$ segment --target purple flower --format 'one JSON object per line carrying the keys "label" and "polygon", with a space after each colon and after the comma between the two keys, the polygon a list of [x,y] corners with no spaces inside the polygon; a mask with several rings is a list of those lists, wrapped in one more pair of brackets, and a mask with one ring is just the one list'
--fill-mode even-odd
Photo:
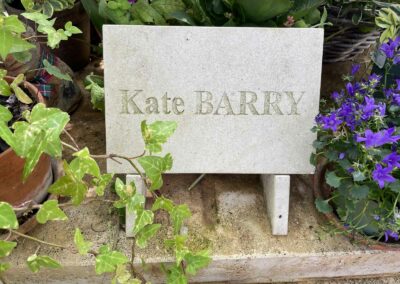
{"label": "purple flower", "polygon": [[396,85],[396,90],[400,91],[400,79],[396,79],[396,84],[397,86]]}
{"label": "purple flower", "polygon": [[368,78],[370,86],[370,87],[375,88],[379,83],[382,77],[381,76],[374,73],[372,74],[368,77]]}
{"label": "purple flower", "polygon": [[400,136],[392,136],[393,132],[394,134],[395,128],[393,127],[386,130],[382,130],[375,133],[373,132],[369,129],[366,130],[363,137],[359,135],[356,135],[356,141],[359,142],[365,142],[365,146],[368,148],[374,147],[378,147],[385,144],[389,143],[398,142],[396,141],[400,139]]}
{"label": "purple flower", "polygon": [[344,159],[345,155],[345,153],[343,152],[341,153],[340,153],[338,157],[339,157],[340,160]]}
{"label": "purple flower", "polygon": [[361,64],[353,64],[352,67],[351,71],[351,75],[354,76],[359,70],[361,66]]}
{"label": "purple flower", "polygon": [[381,217],[378,215],[374,215],[373,218],[374,216],[374,220],[379,221],[381,220]]}
{"label": "purple flower", "polygon": [[384,234],[385,238],[385,242],[388,242],[389,238],[392,238],[397,241],[399,240],[399,235],[398,233],[393,231],[389,229],[387,229]]}
{"label": "purple flower", "polygon": [[363,107],[363,113],[362,118],[366,120],[370,118],[373,114],[376,107],[374,98],[371,98],[367,96],[365,98],[365,104]]}
{"label": "purple flower", "polygon": [[352,173],[356,170],[352,167],[349,167],[347,170],[347,172],[351,174]]}
{"label": "purple flower", "polygon": [[379,104],[378,102],[377,108],[379,112],[380,116],[385,116],[386,112],[386,104],[382,102],[380,102]]}
{"label": "purple flower", "polygon": [[349,82],[348,82],[345,87],[348,94],[348,95],[353,96],[354,96],[355,93],[360,89],[360,85],[357,83],[354,84],[354,85]]}
{"label": "purple flower", "polygon": [[399,164],[400,159],[400,155],[397,155],[397,152],[393,152],[384,157],[382,161],[387,164],[388,167],[396,167],[400,168],[400,162]]}
{"label": "purple flower", "polygon": [[131,4],[134,4],[138,1],[136,0],[129,0],[127,1]]}
{"label": "purple flower", "polygon": [[337,131],[337,128],[343,121],[338,118],[335,112],[334,112],[327,116],[322,116],[321,118],[324,130],[325,129],[330,129],[334,131]]}
{"label": "purple flower", "polygon": [[338,94],[340,93],[336,91],[332,93],[331,96],[333,100],[337,102],[343,95],[342,93]]}
{"label": "purple flower", "polygon": [[372,173],[373,180],[375,180],[381,189],[384,187],[386,181],[388,183],[394,182],[397,180],[391,175],[390,174],[393,168],[389,167],[383,168],[382,165],[378,164],[377,164],[374,171]]}
{"label": "purple flower", "polygon": [[387,58],[393,58],[398,47],[400,42],[400,37],[398,37],[394,40],[391,39],[390,38],[388,42],[381,45],[380,50],[384,52]]}
{"label": "purple flower", "polygon": [[393,93],[393,98],[394,102],[398,105],[400,105],[400,94]]}

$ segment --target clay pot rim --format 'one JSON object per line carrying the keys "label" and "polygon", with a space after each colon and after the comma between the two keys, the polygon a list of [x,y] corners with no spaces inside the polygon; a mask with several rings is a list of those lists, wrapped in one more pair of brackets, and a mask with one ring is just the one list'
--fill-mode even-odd
{"label": "clay pot rim", "polygon": [[[319,212],[324,215],[327,220],[332,224],[339,230],[343,232],[346,237],[368,247],[370,249],[376,250],[391,251],[400,251],[400,243],[386,243],[371,239],[370,239],[358,232],[354,233],[354,231],[345,228],[335,213],[323,213]],[[323,192],[322,185],[325,181],[325,173],[329,164],[328,160],[322,160],[317,163],[315,173],[313,179],[313,189],[314,197],[317,198],[325,199],[326,197]]]}

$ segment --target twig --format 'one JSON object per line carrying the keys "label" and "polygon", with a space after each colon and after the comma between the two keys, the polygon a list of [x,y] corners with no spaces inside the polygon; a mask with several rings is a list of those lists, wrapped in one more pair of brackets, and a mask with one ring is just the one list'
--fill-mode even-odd
{"label": "twig", "polygon": [[70,133],[65,129],[63,129],[63,131],[68,137],[71,141],[75,147],[75,148],[80,149],[79,145],[77,143]]}
{"label": "twig", "polygon": [[206,174],[204,173],[202,174],[191,184],[187,190],[190,191],[204,178]]}
{"label": "twig", "polygon": [[135,245],[136,241],[134,237],[133,240],[131,248],[131,259],[130,263],[131,273],[132,273],[134,277],[139,278],[139,280],[143,283],[147,283],[146,279],[140,273],[136,271],[134,266],[135,252]]}
{"label": "twig", "polygon": [[27,235],[24,234],[14,230],[10,229],[9,230],[10,232],[24,238],[29,239],[33,241],[35,241],[39,243],[55,247],[66,249],[67,247],[61,245],[48,242],[44,241],[34,237]]}
{"label": "twig", "polygon": [[61,144],[66,147],[76,152],[77,152],[79,151],[80,150],[71,145],[62,141],[61,140]]}

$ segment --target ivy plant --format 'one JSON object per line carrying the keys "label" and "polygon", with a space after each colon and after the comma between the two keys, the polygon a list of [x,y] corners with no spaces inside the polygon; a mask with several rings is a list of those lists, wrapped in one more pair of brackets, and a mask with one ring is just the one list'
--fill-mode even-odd
{"label": "ivy plant", "polygon": [[[42,224],[53,221],[68,221],[68,215],[63,209],[64,205],[75,206],[85,204],[88,188],[94,188],[99,201],[113,180],[113,174],[101,173],[96,159],[114,159],[128,161],[136,172],[143,177],[147,188],[154,198],[152,209],[145,208],[145,197],[137,191],[135,183],[125,183],[117,177],[114,187],[117,197],[112,203],[113,208],[124,208],[137,216],[134,226],[130,229],[134,235],[133,247],[146,248],[150,240],[156,236],[164,238],[166,249],[173,252],[176,261],[171,265],[163,265],[167,283],[187,283],[189,278],[210,263],[209,251],[191,251],[187,243],[188,236],[181,231],[182,227],[191,214],[190,210],[186,204],[177,204],[162,195],[162,174],[171,169],[173,161],[171,154],[159,155],[162,151],[162,146],[174,132],[177,126],[175,121],[159,121],[149,124],[144,120],[141,125],[142,135],[145,145],[145,153],[139,157],[125,157],[117,154],[101,155],[91,155],[89,148],[80,148],[69,134],[70,142],[61,141],[60,136],[69,120],[68,114],[54,108],[47,108],[42,104],[36,104],[31,111],[24,114],[26,121],[15,122],[9,130],[8,123],[12,116],[8,109],[0,105],[0,136],[18,155],[26,159],[22,179],[26,179],[31,173],[40,156],[45,153],[53,157],[61,158],[62,146],[74,150],[73,159],[69,162],[64,160],[63,164],[65,175],[50,186],[49,192],[70,198],[69,202],[61,204],[56,200],[49,200],[40,205],[28,205],[23,208],[14,208],[6,202],[0,202],[0,229],[43,244],[43,241],[17,232],[19,223],[14,210],[28,212],[33,209],[37,209],[36,220]],[[95,270],[97,274],[114,273],[112,283],[146,283],[146,279],[138,272],[133,264],[135,255],[130,258],[120,251],[112,249],[107,243],[95,250],[93,243],[85,237],[78,227],[72,234],[77,251],[82,255],[93,255],[95,259]],[[31,271],[36,272],[45,267],[55,269],[61,267],[59,261],[48,256],[35,252],[27,258],[27,265]],[[0,274],[11,267],[10,263],[5,262],[6,257],[10,255],[16,246],[16,242],[0,241]],[[172,235],[159,235],[163,224],[155,223],[154,216],[161,211],[166,212],[169,216]],[[62,247],[62,245],[46,243],[51,246]]]}

